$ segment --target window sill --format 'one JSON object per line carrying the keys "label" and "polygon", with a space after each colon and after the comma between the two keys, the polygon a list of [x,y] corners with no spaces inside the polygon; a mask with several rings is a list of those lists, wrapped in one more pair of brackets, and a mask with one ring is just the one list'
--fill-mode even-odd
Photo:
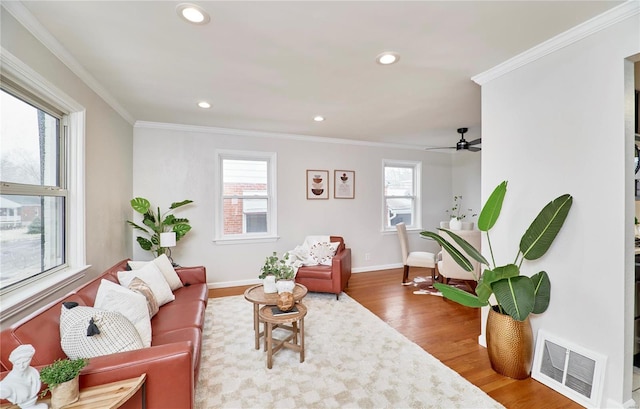
{"label": "window sill", "polygon": [[86,270],[91,266],[83,266],[65,269],[52,273],[45,277],[25,285],[9,290],[2,294],[2,310],[0,313],[0,321],[3,321],[26,310],[46,298],[47,296],[84,277]]}
{"label": "window sill", "polygon": [[263,237],[246,237],[236,238],[214,239],[213,241],[215,244],[222,245],[251,244],[258,243],[267,243],[274,242],[279,240],[279,236],[265,236]]}

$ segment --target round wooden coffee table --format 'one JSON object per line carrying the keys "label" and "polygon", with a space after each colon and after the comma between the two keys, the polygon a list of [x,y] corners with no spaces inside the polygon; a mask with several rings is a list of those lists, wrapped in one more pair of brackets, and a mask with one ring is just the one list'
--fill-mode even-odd
{"label": "round wooden coffee table", "polygon": [[[307,308],[301,303],[297,303],[294,307],[298,310],[294,312],[288,312],[280,315],[274,314],[273,309],[277,310],[277,307],[267,305],[262,307],[259,311],[259,317],[265,324],[265,345],[267,353],[267,368],[271,370],[273,362],[273,354],[283,348],[291,349],[300,353],[300,363],[304,362],[305,357],[304,352],[304,318],[307,313]],[[273,339],[273,331],[276,327],[288,329],[291,333],[283,339]],[[284,324],[291,324],[290,327]]]}
{"label": "round wooden coffee table", "polygon": [[[260,305],[270,305],[272,306],[277,305],[278,295],[277,293],[264,293],[264,286],[261,284],[245,289],[244,295],[245,299],[253,303],[253,319],[255,338],[255,349],[260,349],[260,337],[265,333],[260,331],[260,322],[259,313]],[[294,301],[297,302],[304,298],[308,292],[307,288],[303,285],[296,283],[293,293]],[[265,345],[265,351],[267,346]]]}

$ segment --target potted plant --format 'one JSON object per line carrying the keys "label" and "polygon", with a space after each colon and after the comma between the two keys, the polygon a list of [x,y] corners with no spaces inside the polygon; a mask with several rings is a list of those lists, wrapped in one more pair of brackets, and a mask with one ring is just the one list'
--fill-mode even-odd
{"label": "potted plant", "polygon": [[161,213],[159,206],[156,213],[154,212],[149,201],[141,197],[136,197],[130,201],[131,207],[137,212],[143,215],[142,226],[128,220],[127,222],[134,228],[147,234],[148,238],[138,236],[136,239],[142,249],[150,251],[157,257],[166,252],[167,248],[161,246],[160,234],[167,232],[174,232],[176,242],[185,236],[191,229],[188,218],[176,218],[172,213],[173,210],[194,202],[191,200],[184,200],[180,202],[175,202],[171,204],[168,211]]}
{"label": "potted plant", "polygon": [[[533,349],[531,328],[528,318],[531,313],[538,314],[546,311],[550,300],[550,281],[547,273],[543,270],[531,277],[520,275],[520,267],[524,261],[538,259],[546,253],[563,225],[571,207],[573,198],[568,194],[561,195],[546,205],[533,221],[520,240],[519,249],[514,262],[506,265],[496,266],[490,239],[490,231],[499,217],[507,188],[505,180],[495,188],[482,209],[478,221],[478,229],[486,234],[491,261],[487,261],[480,252],[463,239],[449,230],[441,229],[470,257],[488,267],[478,279],[475,294],[440,283],[433,284],[447,298],[469,307],[481,307],[490,305],[490,296],[494,296],[495,302],[491,307],[487,324],[487,345],[492,367],[498,372],[514,378],[521,379],[529,376]],[[465,271],[472,271],[473,267],[468,258],[450,242],[435,232],[424,231],[421,235],[436,240]],[[522,342],[513,342],[514,338],[502,337],[496,333],[493,324],[506,319],[504,325],[521,328]],[[511,353],[517,347],[522,347],[523,358],[517,358],[524,364],[518,368],[511,364],[516,361]],[[501,357],[508,362],[498,362]]]}
{"label": "potted plant", "polygon": [[261,269],[261,273],[258,278],[263,279],[264,291],[266,293],[274,293],[279,290],[276,286],[276,281],[283,281],[288,280],[294,285],[288,284],[280,284],[281,288],[291,287],[291,292],[295,284],[292,280],[295,278],[295,271],[293,267],[288,264],[289,258],[289,252],[285,253],[282,259],[280,259],[275,251],[271,256],[267,256],[264,264]]}
{"label": "potted plant", "polygon": [[[461,230],[462,224],[462,220],[466,217],[466,213],[462,209],[462,195],[456,195],[455,194],[452,209],[445,211],[450,214],[450,222],[449,227],[453,230]],[[467,211],[469,212],[473,212],[473,210],[469,208]],[[476,214],[472,214],[472,218],[476,216]]]}
{"label": "potted plant", "polygon": [[48,386],[40,395],[43,396],[50,391],[51,393],[51,409],[57,409],[74,402],[78,400],[79,394],[79,376],[80,372],[88,363],[87,359],[80,358],[75,360],[65,359],[58,359],[51,364],[41,369],[40,374],[40,380]]}

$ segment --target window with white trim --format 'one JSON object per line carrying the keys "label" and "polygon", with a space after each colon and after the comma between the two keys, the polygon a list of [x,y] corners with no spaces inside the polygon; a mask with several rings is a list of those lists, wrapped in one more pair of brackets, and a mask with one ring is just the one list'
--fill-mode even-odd
{"label": "window with white trim", "polygon": [[384,230],[395,230],[395,225],[401,222],[405,223],[408,228],[413,228],[417,229],[421,228],[420,205],[421,196],[420,189],[421,162],[405,161],[383,160],[384,211],[383,220]]}
{"label": "window with white trim", "polygon": [[67,114],[53,104],[48,103],[17,85],[3,78],[0,94],[0,217],[1,254],[0,259],[0,290],[4,290],[45,273],[59,269],[66,264],[67,202],[69,194],[66,181],[66,144]]}
{"label": "window with white trim", "polygon": [[276,158],[275,153],[240,151],[219,151],[217,155],[219,174],[219,178],[217,191],[218,201],[216,240],[263,239],[276,237],[276,213],[275,180]]}

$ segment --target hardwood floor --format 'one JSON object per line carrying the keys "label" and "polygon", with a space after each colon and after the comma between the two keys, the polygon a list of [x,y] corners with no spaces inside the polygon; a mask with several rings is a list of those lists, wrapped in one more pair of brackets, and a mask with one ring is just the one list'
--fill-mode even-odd
{"label": "hardwood floor", "polygon": [[[532,379],[516,380],[499,375],[491,369],[486,350],[477,343],[480,332],[480,310],[464,307],[437,296],[413,294],[414,287],[400,285],[403,269],[395,269],[372,272],[353,274],[346,293],[398,331],[509,409],[526,409],[533,408],[558,409],[563,408],[571,409],[584,407]],[[246,287],[235,287],[210,290],[210,297],[219,297],[242,294]],[[428,275],[427,270],[412,269],[410,279],[417,275]]]}

